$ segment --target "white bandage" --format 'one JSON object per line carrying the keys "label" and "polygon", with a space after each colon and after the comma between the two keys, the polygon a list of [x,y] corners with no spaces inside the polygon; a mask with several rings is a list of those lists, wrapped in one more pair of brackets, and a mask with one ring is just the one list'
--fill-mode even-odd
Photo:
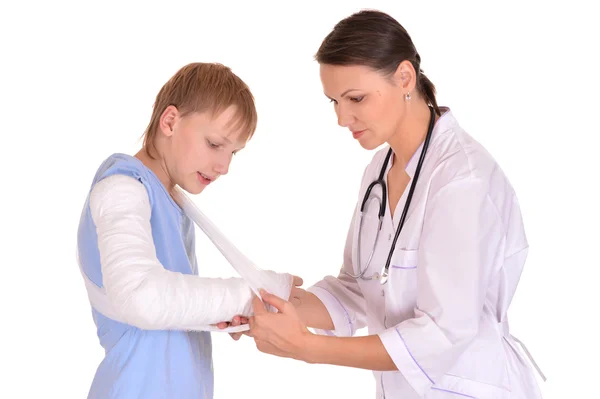
{"label": "white bandage", "polygon": [[200,210],[186,194],[181,189],[177,189],[178,201],[180,205],[188,217],[194,221],[204,232],[238,273],[249,285],[256,295],[260,298],[259,289],[263,288],[268,292],[287,300],[291,290],[292,280],[292,276],[285,274],[280,274],[267,271],[259,268],[249,259],[236,248],[224,235]]}
{"label": "white bandage", "polygon": [[[181,189],[177,189],[177,201],[188,216],[209,238],[255,294],[260,298],[259,289],[263,288],[269,292],[287,300],[291,291],[293,280],[291,275],[284,273],[276,273],[272,271],[260,269],[237,249],[205,215],[196,206]],[[123,323],[129,323],[115,305],[108,297],[105,289],[98,286],[90,280],[84,272],[77,256],[78,263],[83,276],[90,303],[95,310],[107,317]],[[194,325],[192,329],[203,331],[234,332],[249,330],[248,324],[221,329],[213,325]],[[241,293],[239,284],[232,284],[232,295],[240,295],[240,301],[246,297],[246,304],[241,314],[245,316],[252,315],[252,307],[248,290]],[[237,314],[236,301],[224,301],[221,306],[230,305],[236,307],[231,309],[219,309],[219,314]],[[268,305],[268,311],[277,311]],[[158,324],[150,327],[157,328]]]}

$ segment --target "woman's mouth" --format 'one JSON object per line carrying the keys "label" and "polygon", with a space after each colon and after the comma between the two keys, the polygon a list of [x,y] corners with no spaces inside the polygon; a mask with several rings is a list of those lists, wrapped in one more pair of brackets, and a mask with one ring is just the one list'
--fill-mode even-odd
{"label": "woman's mouth", "polygon": [[365,131],[366,130],[362,130],[358,131],[353,131],[352,134],[354,138],[354,139],[358,139]]}

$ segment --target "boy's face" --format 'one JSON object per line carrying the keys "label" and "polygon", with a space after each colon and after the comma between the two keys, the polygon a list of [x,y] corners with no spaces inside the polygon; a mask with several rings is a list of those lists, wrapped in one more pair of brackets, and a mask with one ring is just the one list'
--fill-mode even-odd
{"label": "boy's face", "polygon": [[164,148],[164,159],[171,181],[186,191],[192,194],[199,194],[207,186],[221,176],[227,174],[233,155],[244,147],[245,142],[239,142],[240,132],[232,129],[236,109],[232,105],[219,114],[213,117],[210,112],[194,113],[182,116],[176,108],[171,106],[167,108],[163,114],[166,123],[161,123],[161,130],[167,137],[166,144]]}

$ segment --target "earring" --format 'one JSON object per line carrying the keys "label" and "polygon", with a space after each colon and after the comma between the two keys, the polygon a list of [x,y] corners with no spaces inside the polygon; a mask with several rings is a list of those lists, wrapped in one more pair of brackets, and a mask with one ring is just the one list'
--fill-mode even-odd
{"label": "earring", "polygon": [[409,91],[405,96],[405,98],[408,102],[411,98],[410,92]]}

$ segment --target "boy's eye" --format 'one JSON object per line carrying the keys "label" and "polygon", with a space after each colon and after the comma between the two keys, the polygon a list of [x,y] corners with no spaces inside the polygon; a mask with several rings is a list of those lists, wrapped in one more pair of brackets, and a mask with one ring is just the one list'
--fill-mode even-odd
{"label": "boy's eye", "polygon": [[208,140],[207,141],[208,145],[212,148],[217,148],[221,146]]}

